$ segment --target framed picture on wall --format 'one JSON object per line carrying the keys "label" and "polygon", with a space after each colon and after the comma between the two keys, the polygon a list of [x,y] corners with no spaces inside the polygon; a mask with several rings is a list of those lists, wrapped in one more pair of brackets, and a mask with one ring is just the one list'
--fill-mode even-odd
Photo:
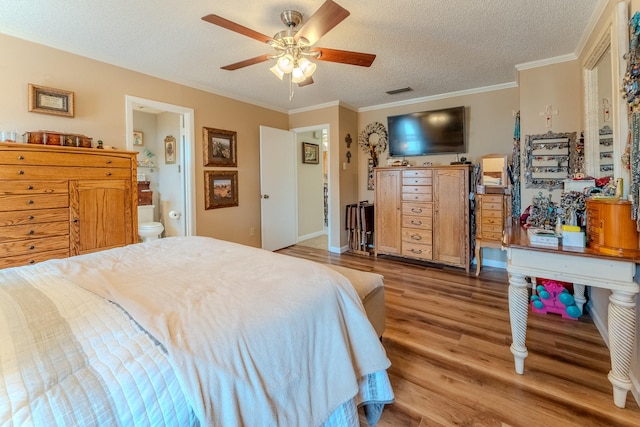
{"label": "framed picture on wall", "polygon": [[238,171],[205,171],[205,209],[211,209],[238,206]]}
{"label": "framed picture on wall", "polygon": [[74,92],[36,85],[28,84],[28,111],[32,112],[49,114],[61,116],[74,117]]}
{"label": "framed picture on wall", "polygon": [[142,146],[144,145],[143,140],[143,132],[141,131],[133,131],[133,145],[136,146]]}
{"label": "framed picture on wall", "polygon": [[165,164],[176,164],[176,138],[170,135],[164,139],[165,149]]}
{"label": "framed picture on wall", "polygon": [[236,156],[237,146],[237,132],[204,127],[203,132],[204,158],[204,166],[216,166],[237,167],[237,160]]}
{"label": "framed picture on wall", "polygon": [[319,164],[319,145],[306,142],[303,142],[303,157],[302,162],[309,164]]}

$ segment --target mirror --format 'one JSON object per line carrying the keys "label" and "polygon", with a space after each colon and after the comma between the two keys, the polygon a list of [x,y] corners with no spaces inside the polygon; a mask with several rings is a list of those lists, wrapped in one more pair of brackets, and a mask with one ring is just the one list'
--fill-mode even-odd
{"label": "mirror", "polygon": [[598,49],[593,52],[591,60],[588,64],[591,68],[585,69],[585,76],[589,77],[585,81],[586,101],[585,112],[586,116],[585,145],[586,154],[585,159],[585,172],[590,176],[597,178],[613,175],[614,142],[612,114],[612,87],[613,83],[612,74],[612,59],[610,41],[607,33]]}
{"label": "mirror", "polygon": [[508,156],[506,155],[490,154],[492,155],[481,156],[481,184],[487,188],[492,187],[501,190],[509,186],[509,179],[507,174]]}

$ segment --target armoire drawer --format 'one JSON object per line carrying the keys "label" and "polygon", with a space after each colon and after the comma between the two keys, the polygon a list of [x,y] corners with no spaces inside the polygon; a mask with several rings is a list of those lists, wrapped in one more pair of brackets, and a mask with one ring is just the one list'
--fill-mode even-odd
{"label": "armoire drawer", "polygon": [[38,209],[14,211],[0,211],[0,227],[51,222],[62,221],[69,221],[69,208],[57,208],[55,209]]}
{"label": "armoire drawer", "polygon": [[0,227],[0,242],[4,242],[28,239],[33,239],[56,236],[69,235],[69,221],[62,221],[60,222],[55,222],[36,224],[20,225],[4,227]]}
{"label": "armoire drawer", "polygon": [[428,203],[418,203],[406,202],[402,204],[402,215],[432,217],[432,213],[433,209],[432,204]]}
{"label": "armoire drawer", "polygon": [[433,249],[432,245],[425,244],[402,242],[402,255],[407,257],[425,260],[433,260]]}
{"label": "armoire drawer", "polygon": [[407,186],[413,186],[417,185],[422,186],[431,186],[432,184],[432,178],[430,177],[403,177],[402,182],[403,185]]}
{"label": "armoire drawer", "polygon": [[402,196],[402,201],[419,202],[432,202],[433,200],[433,196],[431,192],[427,193],[404,193],[403,191]]}
{"label": "armoire drawer", "polygon": [[33,195],[18,195],[0,196],[0,212],[9,211],[31,210],[38,209],[61,208],[66,208],[69,204],[69,194],[35,194]]}
{"label": "armoire drawer", "polygon": [[57,181],[15,181],[0,181],[0,195],[35,194],[57,194],[68,193],[68,182],[63,180]]}
{"label": "armoire drawer", "polygon": [[9,256],[28,254],[33,254],[55,250],[69,250],[69,235],[64,235],[62,236],[58,236],[35,239],[23,240],[0,243],[0,253]]}
{"label": "armoire drawer", "polygon": [[406,178],[431,178],[432,176],[432,170],[430,169],[407,169],[402,171],[402,175],[403,179]]}
{"label": "armoire drawer", "polygon": [[0,151],[0,164],[5,165],[25,165],[48,166],[71,166],[98,167],[131,168],[131,162],[130,158],[124,157],[120,157],[107,154],[85,153],[75,153],[72,155],[62,152],[36,152],[28,150],[13,150],[9,151]]}
{"label": "armoire drawer", "polygon": [[31,254],[27,254],[5,257],[0,257],[0,268],[14,267],[33,264],[51,259],[60,259],[69,257],[69,249],[64,249]]}
{"label": "armoire drawer", "polygon": [[412,228],[406,228],[402,227],[402,242],[418,243],[423,244],[427,244],[431,245],[433,239],[431,230],[424,230]]}
{"label": "armoire drawer", "polygon": [[414,216],[402,215],[402,228],[413,228],[431,230],[432,228],[432,221],[433,221],[431,217],[421,216]]}

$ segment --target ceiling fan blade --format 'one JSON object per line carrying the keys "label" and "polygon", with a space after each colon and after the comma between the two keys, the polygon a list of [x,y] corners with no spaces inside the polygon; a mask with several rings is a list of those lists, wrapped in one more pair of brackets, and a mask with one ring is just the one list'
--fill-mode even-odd
{"label": "ceiling fan blade", "polygon": [[220,68],[222,69],[231,71],[266,61],[270,59],[272,55],[268,54],[264,54],[257,57],[252,58],[232,64]]}
{"label": "ceiling fan blade", "polygon": [[377,55],[372,54],[324,48],[313,48],[310,52],[320,51],[321,55],[316,59],[324,61],[334,62],[367,67],[371,66]]}
{"label": "ceiling fan blade", "polygon": [[308,40],[310,45],[314,44],[325,34],[350,15],[350,12],[331,0],[327,0],[302,26],[298,31],[295,37],[296,42],[301,36]]}
{"label": "ceiling fan blade", "polygon": [[224,28],[265,43],[272,39],[272,38],[258,32],[226,19],[214,14],[210,14],[203,17],[202,16],[202,20]]}
{"label": "ceiling fan blade", "polygon": [[303,81],[299,83],[298,84],[299,87],[301,87],[315,83],[312,77],[308,77]]}

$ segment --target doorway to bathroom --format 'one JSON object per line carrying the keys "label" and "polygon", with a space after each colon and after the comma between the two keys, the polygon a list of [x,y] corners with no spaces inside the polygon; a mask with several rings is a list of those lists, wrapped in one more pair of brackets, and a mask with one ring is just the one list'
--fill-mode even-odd
{"label": "doorway to bathroom", "polygon": [[127,150],[138,151],[138,181],[148,181],[152,196],[152,203],[155,207],[154,212],[154,220],[162,223],[164,227],[163,237],[194,235],[195,227],[194,113],[194,109],[126,95],[126,116]]}

